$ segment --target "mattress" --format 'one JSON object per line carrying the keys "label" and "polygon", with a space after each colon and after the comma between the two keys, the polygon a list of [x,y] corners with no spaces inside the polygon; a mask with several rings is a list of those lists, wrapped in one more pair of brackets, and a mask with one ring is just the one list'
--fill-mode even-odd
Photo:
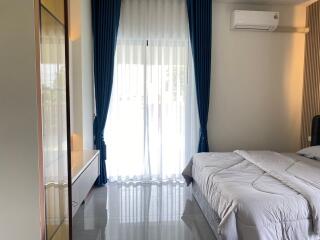
{"label": "mattress", "polygon": [[267,151],[259,152],[251,152],[240,151],[231,153],[204,153],[196,154],[184,173],[188,182],[193,181],[194,186],[200,190],[194,195],[201,206],[209,205],[212,211],[205,210],[205,214],[216,235],[220,239],[320,239],[319,230],[320,195],[320,162],[302,157],[295,154],[281,154]]}

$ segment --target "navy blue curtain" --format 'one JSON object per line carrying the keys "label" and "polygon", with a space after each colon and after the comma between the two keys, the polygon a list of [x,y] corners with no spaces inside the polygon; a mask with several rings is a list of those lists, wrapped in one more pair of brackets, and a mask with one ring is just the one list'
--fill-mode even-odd
{"label": "navy blue curtain", "polygon": [[209,152],[207,133],[207,127],[209,106],[211,69],[211,43],[212,21],[212,0],[187,0],[188,17],[189,21],[190,38],[194,63],[194,64],[197,98],[200,124],[200,139],[198,147],[198,152]]}
{"label": "navy blue curtain", "polygon": [[96,116],[94,120],[94,142],[96,149],[100,150],[100,174],[96,182],[96,185],[104,185],[107,181],[107,177],[105,161],[106,159],[106,146],[104,140],[104,130],[108,112],[112,88],[114,63],[114,58],[116,46],[117,35],[120,17],[121,0],[92,0],[92,20],[93,30],[94,64],[94,74],[96,109]]}

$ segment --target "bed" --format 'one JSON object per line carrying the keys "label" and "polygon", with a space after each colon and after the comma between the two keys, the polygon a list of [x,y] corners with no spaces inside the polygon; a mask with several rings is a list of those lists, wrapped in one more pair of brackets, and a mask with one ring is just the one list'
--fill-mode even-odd
{"label": "bed", "polygon": [[217,239],[243,239],[247,240],[266,239],[320,239],[320,158],[316,159],[312,151],[320,151],[319,133],[320,129],[320,117],[316,117],[313,122],[312,143],[315,147],[297,153],[279,153],[268,151],[240,151],[221,153],[200,153],[196,154],[186,168],[183,173],[187,183],[192,185],[193,194],[204,214]]}

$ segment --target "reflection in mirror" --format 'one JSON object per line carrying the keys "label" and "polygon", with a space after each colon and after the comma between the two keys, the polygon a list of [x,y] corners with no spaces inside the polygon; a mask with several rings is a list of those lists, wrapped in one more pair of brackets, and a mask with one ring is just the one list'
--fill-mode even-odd
{"label": "reflection in mirror", "polygon": [[[69,234],[68,221],[68,163],[67,124],[66,86],[65,42],[65,26],[55,14],[42,4],[41,7],[41,82],[42,104],[43,151],[44,157],[44,167],[46,214],[47,239],[62,240],[68,239]],[[64,9],[61,9],[63,15]]]}

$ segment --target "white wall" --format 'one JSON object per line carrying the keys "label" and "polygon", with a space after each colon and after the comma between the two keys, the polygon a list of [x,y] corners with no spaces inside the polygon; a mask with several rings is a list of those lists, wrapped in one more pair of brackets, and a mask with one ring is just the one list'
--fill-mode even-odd
{"label": "white wall", "polygon": [[0,0],[0,108],[1,112],[0,119],[0,187],[1,191],[0,204],[0,239],[30,239],[35,240],[40,239],[40,226],[39,187],[38,130],[38,114],[36,89],[37,79],[35,60],[36,49],[35,46],[35,39],[34,0]]}
{"label": "white wall", "polygon": [[70,26],[71,34],[70,50],[71,62],[70,67],[72,75],[70,78],[72,87],[71,88],[71,116],[72,121],[71,126],[72,133],[77,133],[81,139],[81,148],[88,149],[93,149],[93,119],[94,114],[93,91],[93,57],[92,36],[91,13],[91,1],[87,0],[70,0]]}
{"label": "white wall", "polygon": [[81,11],[82,33],[81,41],[82,45],[82,87],[83,120],[83,134],[84,138],[83,141],[83,145],[85,149],[93,149],[93,117],[94,113],[93,94],[93,49],[92,30],[91,7],[91,1],[87,0],[82,0]]}
{"label": "white wall", "polygon": [[210,147],[211,151],[228,151],[236,149],[269,149],[279,151],[296,151],[299,147],[303,75],[304,49],[304,34],[290,33],[278,33],[239,31],[230,31],[230,18],[232,10],[236,9],[259,10],[269,10],[280,11],[280,26],[305,26],[305,6],[280,6],[229,4],[214,2],[213,7],[213,53],[211,92],[211,98],[209,115],[208,130]]}
{"label": "white wall", "polygon": [[70,113],[71,133],[76,132],[82,134],[82,79],[81,50],[81,37],[80,39],[81,31],[81,0],[70,0],[70,8],[69,12],[70,20],[70,34],[69,53],[70,69],[69,73],[70,95]]}

